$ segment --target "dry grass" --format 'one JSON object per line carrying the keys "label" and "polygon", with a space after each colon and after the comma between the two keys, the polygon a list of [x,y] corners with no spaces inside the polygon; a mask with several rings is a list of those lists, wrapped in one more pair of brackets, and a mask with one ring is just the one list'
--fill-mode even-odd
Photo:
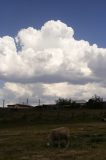
{"label": "dry grass", "polygon": [[[106,146],[106,123],[101,122],[101,117],[106,115],[106,110],[63,110],[58,112],[56,111],[46,111],[26,110],[5,110],[1,109],[0,112],[0,160],[106,160],[106,152],[105,154]],[[65,126],[70,128],[71,137],[70,140],[70,145],[67,150],[50,147],[46,146],[47,141],[47,137],[50,130],[57,127],[61,127]]]}
{"label": "dry grass", "polygon": [[[105,151],[106,145],[106,124],[104,123],[78,123],[74,124],[60,124],[56,125],[54,124],[50,125],[46,124],[41,125],[41,124],[37,125],[25,126],[18,126],[8,128],[6,127],[0,129],[0,160],[86,160],[106,160],[106,155]],[[67,150],[49,147],[46,146],[48,132],[53,128],[63,126],[63,125],[69,127],[70,129],[71,135],[70,142],[70,146]]]}

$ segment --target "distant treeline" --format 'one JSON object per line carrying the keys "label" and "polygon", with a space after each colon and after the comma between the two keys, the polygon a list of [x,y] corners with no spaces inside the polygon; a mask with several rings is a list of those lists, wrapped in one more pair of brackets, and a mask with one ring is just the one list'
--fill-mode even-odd
{"label": "distant treeline", "polygon": [[99,97],[101,96],[94,95],[94,96],[90,98],[87,102],[82,102],[84,101],[81,102],[80,100],[80,102],[72,100],[71,98],[67,99],[69,98],[60,98],[56,100],[56,105],[62,107],[62,106],[66,107],[75,108],[84,108],[82,107],[86,108],[95,109],[99,109],[106,108],[106,102],[103,101],[103,98]]}

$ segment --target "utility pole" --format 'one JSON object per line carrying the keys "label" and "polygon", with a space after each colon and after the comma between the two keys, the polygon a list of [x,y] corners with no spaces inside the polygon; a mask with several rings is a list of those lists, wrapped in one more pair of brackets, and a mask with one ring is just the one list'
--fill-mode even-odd
{"label": "utility pole", "polygon": [[29,102],[28,98],[27,97],[27,106]]}

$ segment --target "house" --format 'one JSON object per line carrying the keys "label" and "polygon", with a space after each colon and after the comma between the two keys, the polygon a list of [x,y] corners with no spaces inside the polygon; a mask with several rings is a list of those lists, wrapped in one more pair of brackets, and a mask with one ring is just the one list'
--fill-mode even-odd
{"label": "house", "polygon": [[75,100],[76,104],[78,104],[82,106],[83,106],[87,103],[86,102],[85,100],[76,100],[76,102]]}
{"label": "house", "polygon": [[33,106],[25,104],[13,104],[11,105],[7,105],[8,108],[17,109],[23,109],[26,108],[24,109],[29,108],[33,108]]}

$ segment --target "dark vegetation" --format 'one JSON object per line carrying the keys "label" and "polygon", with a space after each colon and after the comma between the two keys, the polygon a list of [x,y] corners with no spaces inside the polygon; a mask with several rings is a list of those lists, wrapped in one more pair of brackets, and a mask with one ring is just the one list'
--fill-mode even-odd
{"label": "dark vegetation", "polygon": [[75,110],[77,109],[64,108],[58,109],[53,109],[47,110],[42,107],[39,110],[35,108],[27,109],[10,109],[8,108],[4,109],[0,109],[0,126],[10,125],[14,125],[19,124],[19,125],[26,124],[24,125],[31,124],[51,124],[56,123],[54,124],[66,123],[70,123],[91,122],[101,122],[103,117],[104,119],[106,116],[106,110],[104,109],[84,109],[83,108],[79,109]]}
{"label": "dark vegetation", "polygon": [[97,109],[101,109],[106,107],[104,101],[103,103],[103,98],[100,97],[96,95],[95,95],[89,99],[88,102],[84,103],[76,103],[78,102],[71,100],[73,99],[68,98],[70,99],[64,98],[60,98],[56,100],[56,105],[62,107],[62,106],[65,107],[69,107],[74,109],[79,108],[84,108]]}

